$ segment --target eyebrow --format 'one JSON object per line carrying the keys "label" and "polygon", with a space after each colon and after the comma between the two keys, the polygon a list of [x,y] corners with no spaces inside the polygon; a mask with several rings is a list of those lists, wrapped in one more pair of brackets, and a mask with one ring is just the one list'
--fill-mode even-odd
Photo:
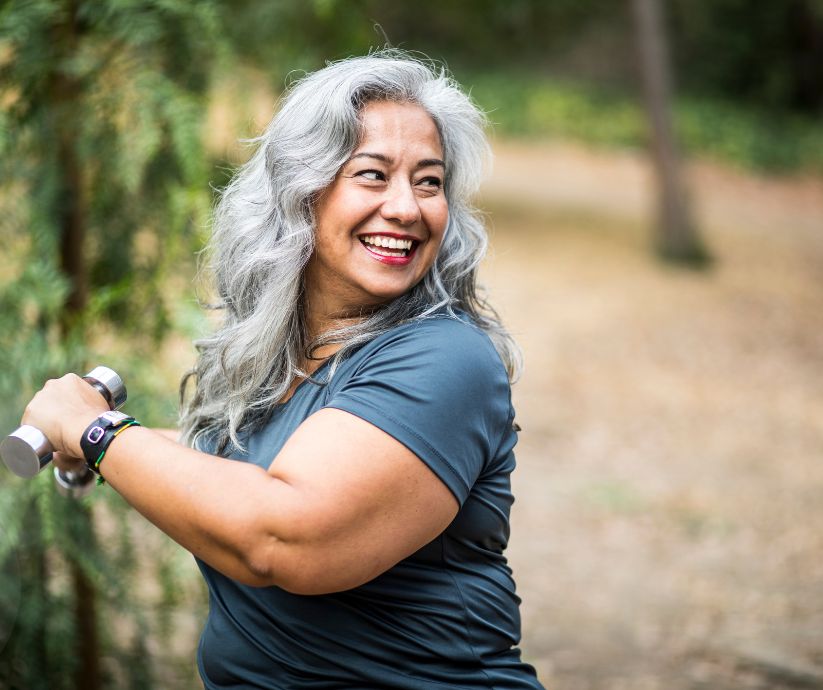
{"label": "eyebrow", "polygon": [[[347,163],[355,159],[364,157],[378,160],[389,165],[394,162],[392,158],[380,153],[361,152],[351,156],[347,162]],[[445,164],[443,160],[435,158],[428,159],[423,159],[417,162],[415,169],[433,166],[439,166],[445,168]]]}

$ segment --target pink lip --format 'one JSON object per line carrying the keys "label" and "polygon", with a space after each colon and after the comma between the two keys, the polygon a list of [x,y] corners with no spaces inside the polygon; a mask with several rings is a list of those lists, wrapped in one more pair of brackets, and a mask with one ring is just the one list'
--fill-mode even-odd
{"label": "pink lip", "polygon": [[401,257],[393,257],[381,255],[371,250],[370,245],[363,242],[358,239],[359,244],[366,250],[371,257],[387,265],[396,266],[404,266],[409,264],[413,258],[421,241],[410,235],[383,232],[377,233],[371,233],[363,233],[362,236],[371,235],[377,235],[406,240],[413,240],[414,243],[408,255]]}

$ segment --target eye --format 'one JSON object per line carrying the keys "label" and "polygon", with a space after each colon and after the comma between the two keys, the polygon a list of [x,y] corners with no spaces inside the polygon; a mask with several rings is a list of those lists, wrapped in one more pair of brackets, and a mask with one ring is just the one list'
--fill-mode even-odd
{"label": "eye", "polygon": [[439,177],[433,176],[428,176],[419,180],[417,184],[427,187],[432,187],[438,189],[442,187],[442,181]]}
{"label": "eye", "polygon": [[354,174],[355,177],[360,177],[369,181],[385,181],[385,174],[381,171],[373,169],[368,169],[359,171]]}

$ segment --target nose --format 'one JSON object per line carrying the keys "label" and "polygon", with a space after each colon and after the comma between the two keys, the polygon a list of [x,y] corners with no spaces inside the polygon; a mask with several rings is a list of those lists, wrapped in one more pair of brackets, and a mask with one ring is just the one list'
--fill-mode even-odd
{"label": "nose", "polygon": [[403,226],[411,225],[421,219],[421,212],[417,198],[410,183],[395,179],[389,187],[381,208],[381,216],[387,220],[395,222]]}

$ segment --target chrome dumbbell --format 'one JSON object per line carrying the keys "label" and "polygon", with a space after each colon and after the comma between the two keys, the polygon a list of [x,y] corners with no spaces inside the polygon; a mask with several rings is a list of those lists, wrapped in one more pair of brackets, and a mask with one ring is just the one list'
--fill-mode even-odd
{"label": "chrome dumbbell", "polygon": [[[30,425],[22,425],[3,440],[0,444],[0,456],[8,469],[18,476],[26,478],[34,477],[52,461],[54,449],[52,445],[40,430]],[[127,393],[124,383],[118,374],[110,368],[99,365],[82,378],[101,394],[112,410],[118,409],[127,400]],[[85,495],[94,486],[95,474],[83,465],[78,470],[64,472],[55,466],[54,474],[59,490],[62,494],[77,497]]]}

